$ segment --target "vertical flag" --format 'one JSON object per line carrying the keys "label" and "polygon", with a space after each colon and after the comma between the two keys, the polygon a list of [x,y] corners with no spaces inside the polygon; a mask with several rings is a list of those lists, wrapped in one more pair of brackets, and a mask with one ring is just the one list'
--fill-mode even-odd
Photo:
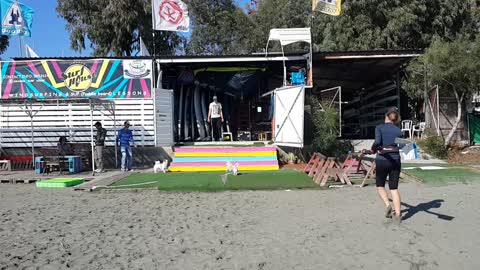
{"label": "vertical flag", "polygon": [[150,56],[150,54],[144,43],[142,38],[140,36],[140,56]]}
{"label": "vertical flag", "polygon": [[188,12],[188,7],[183,1],[179,0],[153,0],[153,29],[156,30],[170,31],[185,32],[189,32],[190,20]]}
{"label": "vertical flag", "polygon": [[25,44],[26,54],[27,57],[30,58],[39,58],[39,56],[29,45]]}
{"label": "vertical flag", "polygon": [[336,16],[340,15],[341,11],[341,0],[312,0],[312,9],[313,11],[317,10],[321,12],[329,15]]}
{"label": "vertical flag", "polygon": [[20,3],[16,0],[0,0],[1,18],[2,18],[1,29],[1,35],[14,36],[26,36],[30,37],[34,11],[29,7],[25,5]]}

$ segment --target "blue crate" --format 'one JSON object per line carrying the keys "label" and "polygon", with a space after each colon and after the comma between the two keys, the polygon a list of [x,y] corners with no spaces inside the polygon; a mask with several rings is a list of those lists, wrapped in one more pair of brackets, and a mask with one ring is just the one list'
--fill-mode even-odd
{"label": "blue crate", "polygon": [[292,85],[304,85],[305,83],[305,76],[304,72],[300,71],[301,72],[292,72],[291,75],[291,81]]}
{"label": "blue crate", "polygon": [[36,174],[40,174],[44,173],[46,169],[45,164],[44,158],[42,157],[35,157],[35,172]]}
{"label": "blue crate", "polygon": [[82,166],[81,157],[79,156],[66,156],[64,157],[68,159],[69,167],[69,172],[72,173],[78,173],[82,171]]}

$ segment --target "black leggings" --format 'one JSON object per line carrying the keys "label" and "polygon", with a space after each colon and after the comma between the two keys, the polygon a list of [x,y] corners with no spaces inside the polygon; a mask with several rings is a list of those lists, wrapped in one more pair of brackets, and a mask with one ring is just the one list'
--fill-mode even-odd
{"label": "black leggings", "polygon": [[394,190],[398,189],[399,178],[400,176],[401,164],[400,159],[396,159],[389,157],[386,158],[382,157],[378,158],[377,156],[376,163],[376,187],[385,187],[386,180],[388,175],[389,183],[389,189]]}
{"label": "black leggings", "polygon": [[221,118],[212,118],[212,119],[213,137],[215,141],[217,141],[221,138],[222,134],[221,135],[222,123]]}

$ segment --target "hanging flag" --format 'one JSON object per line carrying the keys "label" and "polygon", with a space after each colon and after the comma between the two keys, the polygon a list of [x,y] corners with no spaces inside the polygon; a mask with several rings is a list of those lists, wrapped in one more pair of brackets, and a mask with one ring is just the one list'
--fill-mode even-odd
{"label": "hanging flag", "polygon": [[0,6],[2,18],[1,31],[1,35],[12,36],[26,36],[30,37],[34,11],[29,7],[25,5],[20,3],[16,0],[0,0]]}
{"label": "hanging flag", "polygon": [[25,46],[26,52],[27,59],[28,58],[39,58],[39,56],[30,46],[26,44]]}
{"label": "hanging flag", "polygon": [[142,38],[140,36],[140,56],[150,56],[150,54],[144,43]]}
{"label": "hanging flag", "polygon": [[189,32],[190,20],[188,13],[188,9],[186,4],[180,0],[153,0],[153,29],[156,30],[170,31],[185,32]]}
{"label": "hanging flag", "polygon": [[329,15],[336,16],[340,15],[341,11],[341,0],[313,0],[312,5],[312,9],[313,11],[317,10],[321,12]]}

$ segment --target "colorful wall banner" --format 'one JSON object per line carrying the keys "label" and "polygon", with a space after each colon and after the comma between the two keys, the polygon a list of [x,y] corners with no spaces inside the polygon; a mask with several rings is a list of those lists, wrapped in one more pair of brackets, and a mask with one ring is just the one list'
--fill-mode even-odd
{"label": "colorful wall banner", "polygon": [[29,7],[14,0],[0,0],[0,6],[2,22],[1,25],[1,35],[12,36],[31,36],[31,30],[33,19],[34,11]]}
{"label": "colorful wall banner", "polygon": [[341,0],[313,0],[312,5],[312,9],[313,11],[317,10],[323,13],[334,16],[337,16],[341,14]]}
{"label": "colorful wall banner", "polygon": [[0,95],[2,99],[23,98],[52,99],[83,98],[89,97],[107,99],[151,98],[152,70],[152,60],[83,60],[61,61],[51,60],[19,62],[1,62]]}

